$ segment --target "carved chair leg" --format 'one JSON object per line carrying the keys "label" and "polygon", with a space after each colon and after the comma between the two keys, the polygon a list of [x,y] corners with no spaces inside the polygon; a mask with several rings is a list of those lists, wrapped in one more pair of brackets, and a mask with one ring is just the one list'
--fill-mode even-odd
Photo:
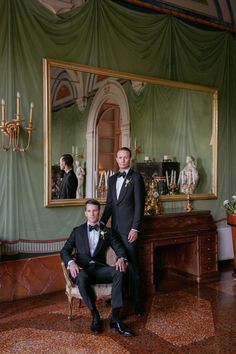
{"label": "carved chair leg", "polygon": [[69,297],[68,298],[68,304],[69,306],[68,311],[69,309],[68,316],[68,320],[72,320],[72,312],[73,302],[73,298]]}

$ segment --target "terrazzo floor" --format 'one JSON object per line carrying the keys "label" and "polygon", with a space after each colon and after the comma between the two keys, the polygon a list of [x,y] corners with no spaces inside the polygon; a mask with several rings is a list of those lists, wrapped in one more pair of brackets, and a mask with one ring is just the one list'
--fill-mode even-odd
{"label": "terrazzo floor", "polygon": [[122,320],[136,333],[134,337],[125,338],[109,330],[109,322],[111,311],[111,306],[101,300],[97,305],[104,322],[104,332],[98,335],[92,334],[89,329],[91,320],[89,312],[84,304],[79,309],[76,302],[74,305],[72,322],[67,319],[67,298],[63,292],[4,303],[0,303],[0,353],[39,354],[53,353],[61,354],[85,354],[89,353],[98,354],[163,354],[176,353],[181,354],[202,353],[213,354],[236,353],[236,283],[231,276],[231,266],[227,265],[221,269],[219,280],[198,285],[177,275],[171,274],[160,280],[155,295],[148,297],[146,305],[147,311],[145,316],[140,318],[133,314],[133,310],[128,301],[122,313]]}

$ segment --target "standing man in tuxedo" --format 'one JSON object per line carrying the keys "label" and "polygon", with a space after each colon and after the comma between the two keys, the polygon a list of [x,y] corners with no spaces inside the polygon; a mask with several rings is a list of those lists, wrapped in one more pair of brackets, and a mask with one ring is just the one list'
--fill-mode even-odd
{"label": "standing man in tuxedo", "polygon": [[69,154],[65,154],[61,156],[60,161],[60,168],[64,173],[61,183],[60,188],[59,195],[59,199],[72,199],[76,198],[76,192],[78,184],[78,180],[73,170],[73,157]]}
{"label": "standing man in tuxedo", "polygon": [[[100,229],[99,219],[100,213],[100,203],[94,199],[88,199],[85,205],[85,214],[87,222],[73,229],[61,252],[61,256],[70,273],[78,287],[84,301],[90,310],[92,315],[91,331],[97,333],[102,331],[103,324],[96,306],[94,293],[91,284],[98,283],[112,283],[112,318],[110,322],[110,328],[116,331],[123,336],[133,336],[133,332],[126,327],[119,319],[120,310],[123,306],[123,295],[124,277],[126,269],[126,254],[122,245],[109,228]],[[118,257],[114,267],[106,264],[106,254],[108,247],[112,247]],[[72,253],[75,248],[76,252],[75,261],[73,258]]]}
{"label": "standing man in tuxedo", "polygon": [[133,291],[135,312],[138,316],[142,316],[144,313],[144,307],[141,300],[141,290],[139,264],[136,249],[136,245],[142,222],[144,212],[145,198],[145,187],[143,179],[141,175],[130,168],[131,158],[131,150],[126,147],[122,147],[117,152],[116,161],[119,167],[119,172],[110,177],[108,181],[108,191],[106,205],[100,222],[105,225],[110,217],[112,217],[112,228],[123,244],[128,255],[129,267],[133,285]]}

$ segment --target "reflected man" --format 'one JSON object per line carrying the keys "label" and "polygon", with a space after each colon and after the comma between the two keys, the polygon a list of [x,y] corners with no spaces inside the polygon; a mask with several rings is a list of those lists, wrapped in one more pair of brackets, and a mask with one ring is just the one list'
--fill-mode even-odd
{"label": "reflected man", "polygon": [[61,171],[64,171],[64,175],[61,182],[59,194],[59,199],[72,199],[76,198],[76,192],[78,184],[78,180],[73,170],[73,157],[69,154],[65,154],[61,156],[60,161],[60,167]]}

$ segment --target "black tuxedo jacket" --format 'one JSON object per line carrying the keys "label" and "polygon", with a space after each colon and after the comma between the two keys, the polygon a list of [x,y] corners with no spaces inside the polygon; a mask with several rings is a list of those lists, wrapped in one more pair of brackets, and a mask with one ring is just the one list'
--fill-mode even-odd
{"label": "black tuxedo jacket", "polygon": [[119,259],[121,257],[127,258],[125,251],[121,243],[120,243],[112,232],[110,228],[105,228],[101,231],[105,234],[100,233],[99,241],[95,250],[93,256],[91,256],[89,246],[87,226],[87,222],[74,228],[64,246],[61,251],[61,257],[67,267],[68,262],[74,259],[72,254],[74,250],[76,251],[75,260],[78,265],[85,269],[91,260],[102,264],[106,264],[106,252],[109,246],[112,247]]}
{"label": "black tuxedo jacket", "polygon": [[76,198],[76,192],[78,184],[78,180],[73,170],[70,170],[68,173],[64,173],[60,188],[59,197],[61,199],[71,199]]}
{"label": "black tuxedo jacket", "polygon": [[130,169],[125,179],[120,192],[118,200],[116,193],[116,188],[117,174],[115,174],[109,178],[108,183],[108,192],[106,204],[101,220],[105,225],[110,217],[112,215],[112,228],[121,234],[128,234],[132,228],[138,231],[140,231],[142,221],[144,212],[145,198],[145,187],[144,182],[142,177],[139,173],[134,171],[135,170]]}

